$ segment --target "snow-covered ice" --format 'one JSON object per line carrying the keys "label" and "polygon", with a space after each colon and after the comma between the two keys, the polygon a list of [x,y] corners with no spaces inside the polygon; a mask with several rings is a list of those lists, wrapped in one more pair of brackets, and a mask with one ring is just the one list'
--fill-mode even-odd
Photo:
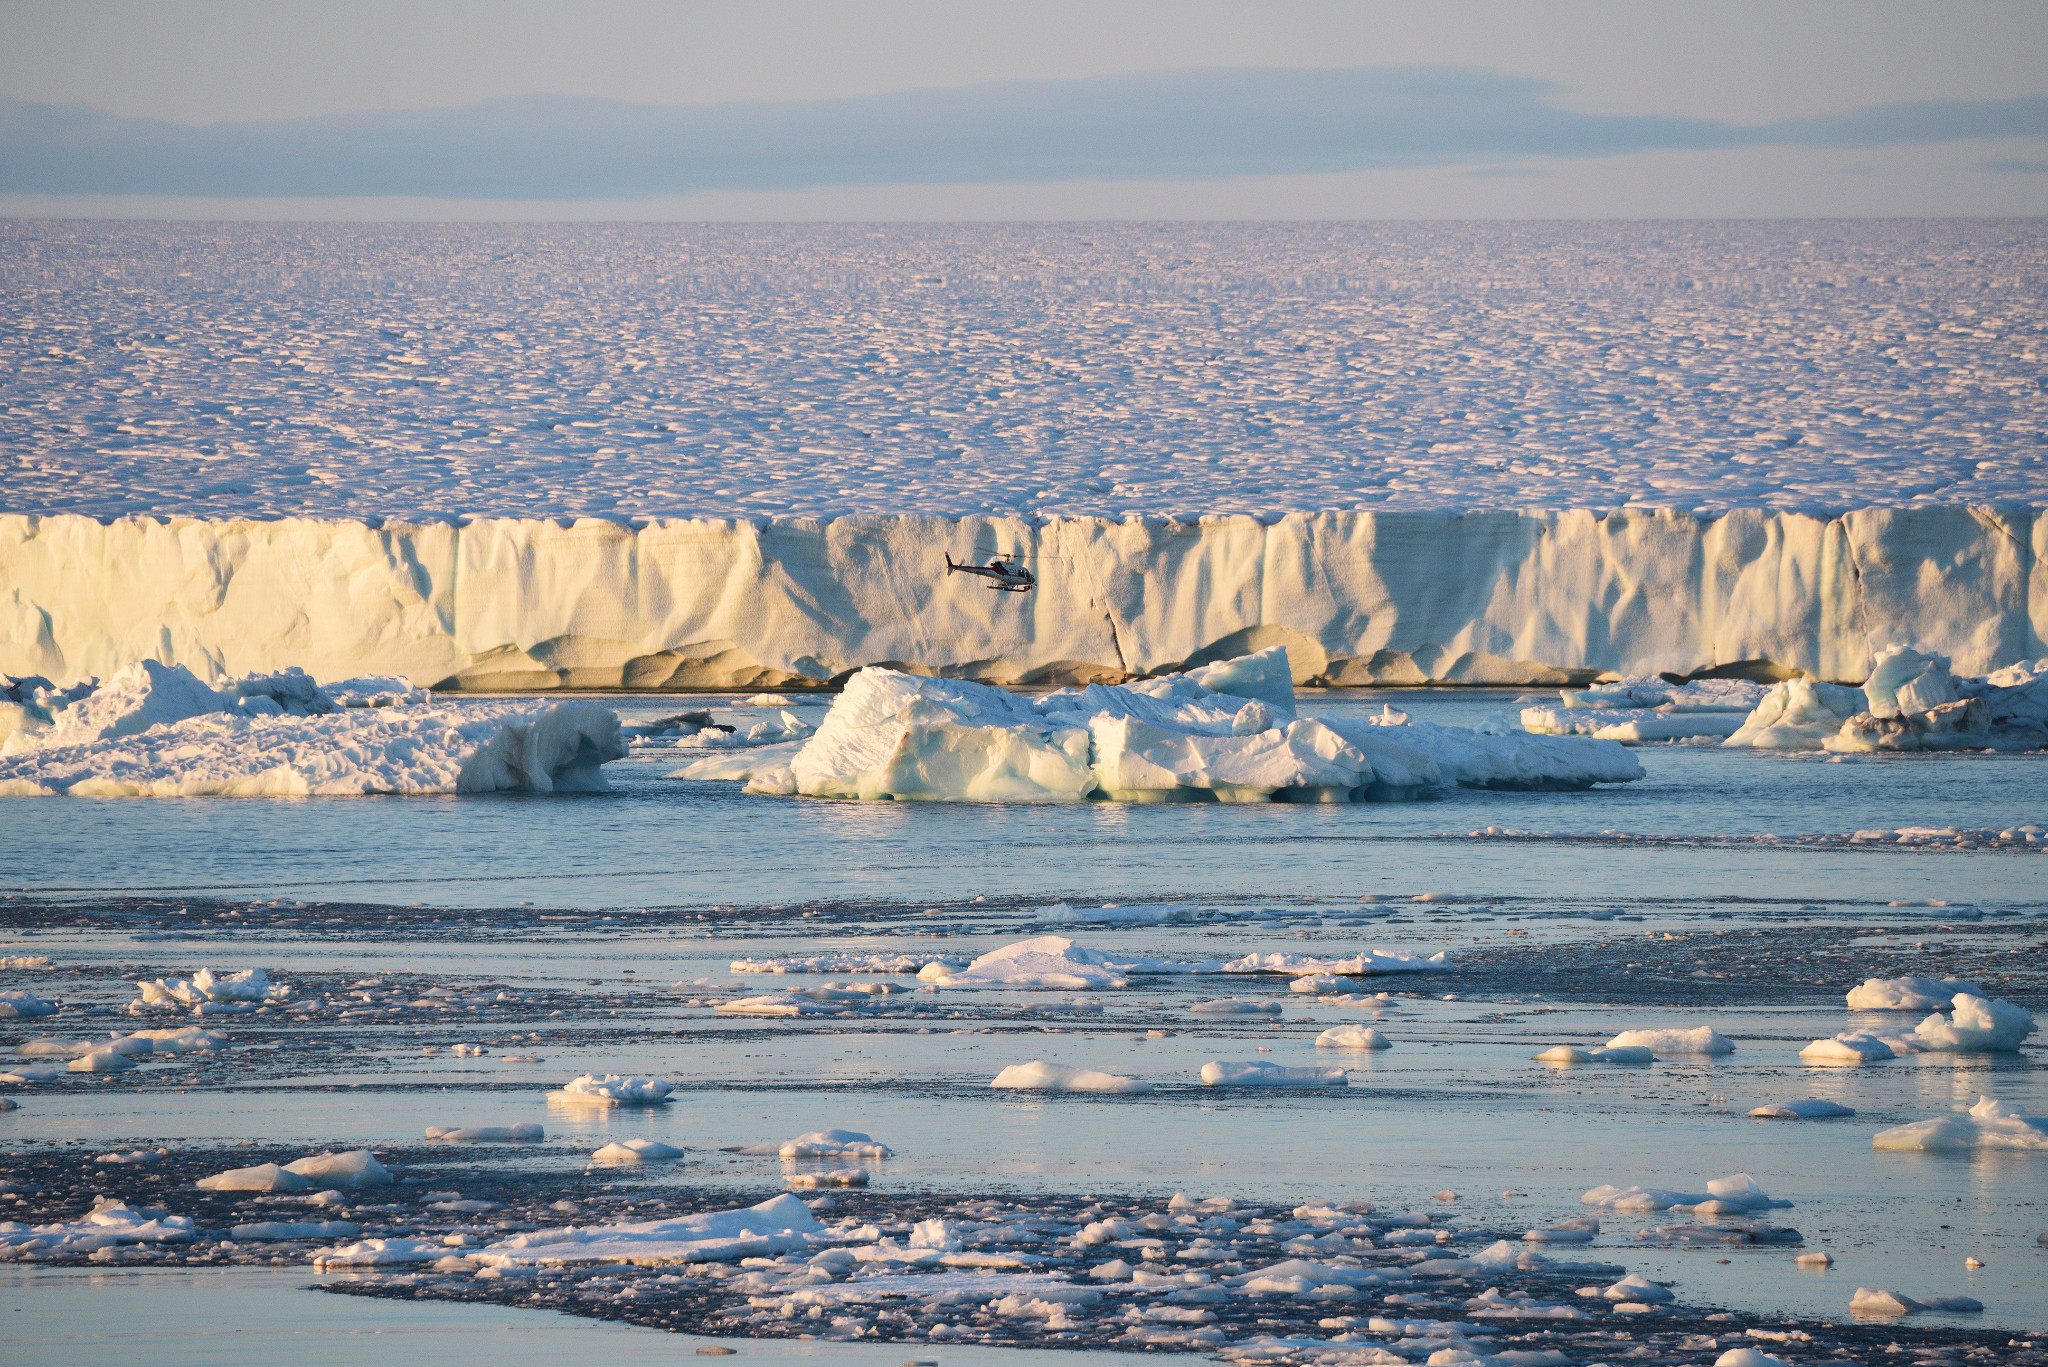
{"label": "snow-covered ice", "polygon": [[1535,1061],[1553,1064],[1577,1064],[1598,1062],[1628,1065],[1644,1065],[1653,1062],[1657,1056],[1655,1050],[1648,1046],[1637,1044],[1617,1048],[1613,1047],[1586,1048],[1566,1045],[1553,1046],[1533,1056]]}
{"label": "snow-covered ice", "polygon": [[1732,1053],[1736,1046],[1711,1026],[1689,1028],[1637,1029],[1623,1031],[1612,1038],[1604,1048],[1608,1051],[1641,1048],[1648,1048],[1656,1057],[1677,1056],[1717,1056]]}
{"label": "snow-covered ice", "polygon": [[1315,1043],[1318,1048],[1374,1051],[1388,1049],[1392,1045],[1382,1033],[1373,1027],[1345,1024],[1326,1029],[1317,1036]]}
{"label": "snow-covered ice", "polygon": [[0,1020],[23,1019],[32,1019],[54,1014],[60,1009],[56,1004],[44,1002],[32,991],[25,989],[0,989]]}
{"label": "snow-covered ice", "polygon": [[202,1008],[233,1004],[249,1004],[284,1000],[290,996],[288,985],[270,983],[267,969],[253,968],[218,975],[209,967],[202,967],[189,979],[161,979],[135,982],[142,1005]]}
{"label": "snow-covered ice", "polygon": [[608,1143],[593,1152],[592,1159],[600,1163],[632,1163],[673,1160],[684,1156],[684,1149],[643,1137],[637,1137]]}
{"label": "snow-covered ice", "polygon": [[1316,1065],[1288,1066],[1262,1060],[1244,1061],[1213,1060],[1203,1064],[1199,1072],[1204,1086],[1298,1086],[1315,1087],[1348,1085],[1347,1073],[1344,1068]]}
{"label": "snow-covered ice", "polygon": [[672,1084],[657,1079],[609,1074],[585,1073],[569,1081],[561,1088],[547,1093],[547,1100],[552,1104],[575,1106],[628,1106],[665,1104],[671,1100]]}
{"label": "snow-covered ice", "polygon": [[1789,1207],[1793,1203],[1768,1196],[1748,1173],[1739,1173],[1709,1181],[1705,1193],[1633,1185],[1624,1187],[1606,1183],[1587,1191],[1581,1198],[1583,1204],[1628,1213],[1639,1213],[1674,1209],[1702,1214],[1755,1211]]}
{"label": "snow-covered ice", "polygon": [[672,1263],[719,1260],[749,1256],[769,1256],[829,1240],[829,1234],[800,1199],[786,1193],[750,1207],[653,1221],[549,1229],[517,1234],[469,1255],[484,1267],[505,1268],[533,1264],[570,1264],[605,1262]]}
{"label": "snow-covered ice", "polygon": [[1877,651],[1860,689],[1797,678],[1774,686],[1724,745],[1773,749],[1822,749],[1840,753],[1972,749],[2016,751],[2048,749],[2048,659],[2014,661],[1979,677],[1956,677],[1947,656],[1894,643]]}
{"label": "snow-covered ice", "polygon": [[[277,678],[232,680],[216,691],[184,667],[145,659],[125,667],[102,685],[52,713],[52,721],[18,728],[0,742],[0,796],[272,796],[581,791],[603,791],[602,765],[626,754],[615,713],[594,704],[515,702],[440,704],[424,701],[381,707],[339,707],[299,672]],[[289,695],[302,683],[321,705],[286,709],[260,683]]]}
{"label": "snow-covered ice", "polygon": [[1977,1313],[1983,1310],[1983,1305],[1974,1298],[1962,1296],[1915,1298],[1892,1290],[1858,1287],[1851,1300],[1850,1313],[1860,1316],[1891,1317],[1926,1311],[1939,1311],[1951,1313]]}
{"label": "snow-covered ice", "polygon": [[1752,1109],[1746,1113],[1753,1118],[1776,1119],[1824,1119],[1850,1117],[1857,1113],[1853,1108],[1818,1098],[1803,1098],[1785,1102],[1767,1104]]}
{"label": "snow-covered ice", "polygon": [[1141,1080],[1109,1072],[1033,1060],[1029,1063],[1008,1065],[999,1072],[989,1085],[999,1089],[1087,1092],[1128,1094],[1149,1091],[1151,1085]]}
{"label": "snow-covered ice", "polygon": [[454,1144],[535,1142],[545,1139],[544,1127],[536,1123],[518,1122],[509,1125],[465,1126],[430,1125],[425,1127],[424,1138],[430,1141]]}
{"label": "snow-covered ice", "polygon": [[1891,979],[1869,978],[1846,994],[1846,1004],[1850,1010],[1887,1011],[1923,1011],[1938,1010],[1950,1005],[1956,993],[1966,993],[1980,997],[1986,995],[1976,983],[1956,978],[1930,978],[1909,975]]}
{"label": "snow-covered ice", "polygon": [[893,1150],[866,1133],[843,1128],[809,1132],[777,1145],[765,1146],[765,1150],[785,1159],[885,1159],[893,1156]]}
{"label": "snow-covered ice", "polygon": [[1873,1136],[1873,1148],[1880,1150],[1903,1151],[1939,1151],[1989,1149],[2048,1152],[2048,1116],[2030,1116],[2012,1104],[1982,1097],[1965,1112],[1886,1129]]}
{"label": "snow-covered ice", "polygon": [[14,1221],[0,1221],[0,1254],[19,1255],[26,1252],[60,1256],[89,1254],[105,1248],[138,1243],[162,1244],[191,1242],[198,1234],[193,1218],[168,1214],[160,1210],[132,1207],[123,1201],[102,1196],[96,1198],[93,1207],[76,1221],[30,1226]]}
{"label": "snow-covered ice", "polygon": [[1079,946],[1065,936],[1047,935],[1009,944],[979,956],[962,969],[935,962],[918,971],[919,980],[941,987],[1005,987],[1041,990],[1085,990],[1128,987],[1132,961],[1118,961],[1103,952]]}

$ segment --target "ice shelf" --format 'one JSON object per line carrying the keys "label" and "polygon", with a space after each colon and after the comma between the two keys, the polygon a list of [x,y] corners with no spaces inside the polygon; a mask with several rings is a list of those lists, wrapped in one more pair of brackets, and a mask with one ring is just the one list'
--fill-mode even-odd
{"label": "ice shelf", "polygon": [[[1883,645],[1908,640],[1971,676],[2048,654],[2048,516],[2003,506],[1859,510],[1836,518],[1766,511],[1340,512],[1165,519],[849,516],[834,519],[498,520],[423,524],[0,515],[0,672],[66,679],[108,674],[142,657],[189,665],[202,679],[299,666],[322,678],[401,673],[437,689],[804,687],[873,663],[1006,686],[1110,681],[1286,645],[1297,683],[1561,685],[1734,666],[1767,679],[1796,668],[1824,680],[1862,682]],[[944,558],[985,559],[990,547],[1035,569],[1037,592],[1001,595],[945,570]]]}

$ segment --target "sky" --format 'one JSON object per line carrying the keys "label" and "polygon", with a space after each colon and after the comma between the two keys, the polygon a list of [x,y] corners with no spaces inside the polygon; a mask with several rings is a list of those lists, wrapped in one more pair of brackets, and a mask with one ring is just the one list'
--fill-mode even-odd
{"label": "sky", "polygon": [[1497,3],[1143,2],[573,3],[346,0],[317,6],[216,0],[0,0],[0,214],[264,218],[649,219],[1518,218],[2037,215],[2048,211],[2048,8],[2034,3]]}

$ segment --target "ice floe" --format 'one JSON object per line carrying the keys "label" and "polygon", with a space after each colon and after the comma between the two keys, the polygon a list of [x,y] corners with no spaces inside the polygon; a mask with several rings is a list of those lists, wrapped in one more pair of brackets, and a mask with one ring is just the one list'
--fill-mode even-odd
{"label": "ice floe", "polygon": [[684,1156],[684,1149],[642,1137],[606,1143],[592,1154],[593,1160],[600,1163],[632,1163],[674,1160]]}
{"label": "ice floe", "polygon": [[1865,1032],[1845,1032],[1831,1038],[1813,1041],[1800,1050],[1800,1057],[1810,1063],[1853,1065],[1896,1058],[1896,1053],[1886,1040]]}
{"label": "ice floe", "polygon": [[1187,1009],[1194,1014],[1213,1016],[1276,1016],[1281,1014],[1284,1008],[1280,1002],[1230,997],[1199,1001],[1190,1004]]}
{"label": "ice floe", "polygon": [[1797,678],[1774,686],[1725,745],[1736,747],[1825,750],[1840,752],[1980,749],[2015,751],[2048,748],[2048,659],[2011,665],[1979,678],[1953,676],[1948,658],[1898,645],[1879,650],[1861,689]]}
{"label": "ice floe", "polygon": [[48,722],[18,726],[0,747],[0,796],[272,796],[581,791],[603,791],[602,765],[626,754],[615,713],[590,703],[478,702],[440,703],[424,697],[383,706],[341,706],[298,671],[229,681],[216,691],[184,667],[145,660],[126,666],[102,685],[52,711]]}
{"label": "ice floe", "polygon": [[1656,1056],[1655,1050],[1645,1045],[1585,1048],[1560,1044],[1533,1055],[1535,1061],[1557,1064],[1607,1063],[1638,1066],[1652,1063]]}
{"label": "ice floe", "polygon": [[344,1238],[360,1234],[360,1227],[351,1221],[263,1221],[233,1225],[228,1233],[235,1242],[289,1241]]}
{"label": "ice floe", "polygon": [[1776,1119],[1825,1119],[1849,1117],[1858,1113],[1852,1108],[1818,1098],[1805,1098],[1779,1103],[1766,1104],[1752,1109],[1746,1114],[1753,1118]]}
{"label": "ice floe", "polygon": [[429,1141],[456,1144],[534,1142],[545,1139],[544,1127],[536,1123],[521,1122],[508,1125],[484,1126],[450,1126],[432,1125],[425,1127],[424,1138]]}
{"label": "ice floe", "polygon": [[1028,1063],[1009,1065],[1002,1069],[989,1085],[993,1088],[1003,1089],[1118,1093],[1138,1093],[1150,1090],[1150,1084],[1137,1079],[1112,1073],[1034,1060]]}
{"label": "ice floe", "polygon": [[1560,690],[1560,706],[1527,706],[1519,712],[1523,727],[1533,734],[1590,736],[1630,743],[1681,740],[1723,740],[1740,729],[1768,691],[1768,686],[1740,679],[1709,679],[1675,684],[1653,675],[1626,679],[1582,690]]}
{"label": "ice floe", "polygon": [[1735,1045],[1710,1026],[1700,1026],[1689,1029],[1639,1029],[1623,1031],[1611,1039],[1605,1047],[1607,1051],[1647,1048],[1657,1057],[1675,1056],[1719,1056],[1734,1052]]}
{"label": "ice floe", "polygon": [[750,1207],[663,1220],[541,1230],[517,1234],[468,1255],[484,1267],[505,1268],[531,1264],[570,1264],[603,1262],[668,1263],[770,1256],[826,1241],[831,1237],[801,1199],[785,1193]]}
{"label": "ice floe", "polygon": [[1375,1051],[1391,1048],[1391,1044],[1381,1032],[1372,1027],[1347,1024],[1329,1028],[1320,1033],[1315,1042],[1318,1048]]}
{"label": "ice floe", "polygon": [[2017,1104],[1981,1097],[1968,1111],[1886,1129],[1873,1136],[1873,1149],[1889,1151],[1951,1151],[1989,1149],[2048,1152],[2048,1116],[2029,1116]]}
{"label": "ice floe", "polygon": [[1390,713],[1370,722],[1296,716],[1291,667],[1283,646],[1213,665],[1118,686],[1096,684],[1029,699],[990,685],[868,668],[850,678],[818,729],[789,760],[790,790],[808,796],[963,801],[1071,801],[1093,796],[1125,801],[1338,801],[1403,796],[1443,783],[1522,787],[1579,787],[1640,778],[1640,765],[1616,744],[1573,737],[1539,738],[1514,728],[1469,730],[1408,723]]}
{"label": "ice floe", "polygon": [[1426,956],[1403,950],[1377,949],[1349,957],[1323,958],[1274,952],[1250,954],[1222,962],[1219,971],[1230,974],[1274,973],[1295,976],[1365,976],[1449,972],[1454,968],[1446,951]]}
{"label": "ice floe", "polygon": [[34,992],[24,989],[0,989],[0,1020],[15,1019],[33,1019],[55,1014],[61,1009],[57,1004],[44,1002]]}
{"label": "ice floe", "polygon": [[199,1179],[195,1184],[200,1190],[233,1192],[311,1191],[315,1183],[277,1163],[266,1163],[245,1168],[229,1170]]}
{"label": "ice floe", "polygon": [[1790,1207],[1792,1202],[1769,1197],[1747,1172],[1710,1180],[1704,1193],[1694,1193],[1656,1187],[1602,1185],[1585,1192],[1581,1203],[1625,1213],[1641,1213],[1674,1209],[1702,1214],[1738,1213]]}
{"label": "ice floe", "polygon": [[1526,1231],[1522,1237],[1525,1242],[1553,1244],[1588,1244],[1600,1233],[1600,1224],[1597,1216],[1583,1215],[1569,1218],[1554,1224]]}
{"label": "ice floe", "polygon": [[1892,1290],[1857,1287],[1849,1308],[1854,1315],[1875,1317],[1895,1317],[1925,1311],[1935,1311],[1951,1313],[1980,1313],[1984,1308],[1980,1301],[1966,1296],[1914,1298]]}
{"label": "ice floe", "polygon": [[30,1226],[14,1221],[0,1221],[0,1258],[14,1259],[27,1255],[58,1257],[85,1255],[118,1245],[144,1243],[157,1244],[190,1242],[197,1237],[196,1222],[189,1217],[171,1215],[159,1210],[130,1207],[126,1202],[98,1196],[92,1209],[76,1221]]}
{"label": "ice floe", "polygon": [[601,1075],[585,1073],[568,1082],[561,1088],[546,1093],[550,1104],[605,1106],[659,1105],[671,1101],[672,1084],[651,1078],[606,1074]]}
{"label": "ice floe", "polygon": [[1212,1060],[1203,1064],[1199,1072],[1204,1086],[1260,1086],[1305,1087],[1346,1086],[1349,1078],[1343,1068],[1317,1065],[1289,1066],[1261,1060],[1245,1061]]}
{"label": "ice floe", "polygon": [[936,964],[951,971],[963,966],[960,959],[935,953],[903,953],[847,954],[731,960],[729,967],[731,972],[753,974],[822,974],[845,973],[901,974],[915,975],[927,966]]}
{"label": "ice floe", "polygon": [[1951,1005],[1955,994],[1986,995],[1976,983],[1954,978],[1935,978],[1906,976],[1892,979],[1869,978],[1846,994],[1846,1004],[1850,1010],[1887,1011],[1923,1011],[1938,1010]]}
{"label": "ice floe", "polygon": [[288,985],[270,983],[266,969],[254,968],[218,975],[211,968],[203,967],[190,978],[136,982],[139,1003],[149,1006],[191,1007],[203,1014],[212,1014],[207,1009],[249,1010],[259,1003],[285,1000],[291,994]]}
{"label": "ice floe", "polygon": [[1099,951],[1080,946],[1064,936],[1047,935],[1012,943],[979,956],[961,969],[940,961],[929,963],[916,974],[920,980],[939,987],[1004,987],[1043,990],[1081,990],[1128,987],[1131,973],[1192,971],[1193,966],[1146,959],[1118,959]]}

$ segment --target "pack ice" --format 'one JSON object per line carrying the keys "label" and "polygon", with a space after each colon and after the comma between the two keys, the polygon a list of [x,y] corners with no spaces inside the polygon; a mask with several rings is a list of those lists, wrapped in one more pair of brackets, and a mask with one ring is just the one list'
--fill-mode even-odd
{"label": "pack ice", "polygon": [[[1935,1010],[1908,1032],[1851,1031],[1813,1042],[1801,1050],[1801,1059],[1818,1064],[1858,1064],[1906,1055],[1932,1053],[1972,1054],[2017,1052],[2038,1027],[2031,1013],[2002,999],[1989,999],[1974,990],[1957,991],[1949,1001],[1950,1014]],[[1881,996],[1906,1000],[1906,993],[1893,991],[1904,983],[1916,988],[1936,988],[1940,985],[1924,979],[1870,980],[1850,994],[1853,1003],[1861,993],[1866,1001]]]}
{"label": "pack ice", "polygon": [[2011,664],[1980,677],[1956,677],[1948,657],[1894,644],[1878,651],[1860,689],[1802,677],[1774,685],[1724,743],[1729,747],[1855,752],[1971,749],[2017,751],[2048,749],[2048,658]]}
{"label": "pack ice", "polygon": [[300,669],[231,679],[211,688],[185,667],[141,659],[106,680],[61,690],[43,679],[5,679],[11,703],[0,703],[0,796],[273,796],[582,791],[604,791],[602,765],[626,755],[616,714],[590,703],[439,703],[401,679],[358,679],[323,689]]}
{"label": "pack ice", "polygon": [[994,686],[868,667],[851,678],[816,731],[773,778],[757,772],[748,789],[826,797],[953,801],[1071,801],[1089,798],[1137,802],[1357,801],[1403,798],[1442,784],[1508,788],[1580,788],[1641,778],[1641,765],[1615,742],[1577,737],[1536,737],[1509,725],[1469,729],[1418,723],[1390,710],[1368,721],[1298,716],[1287,648],[1272,648],[1188,671],[1115,686],[1096,684],[1028,699]]}

